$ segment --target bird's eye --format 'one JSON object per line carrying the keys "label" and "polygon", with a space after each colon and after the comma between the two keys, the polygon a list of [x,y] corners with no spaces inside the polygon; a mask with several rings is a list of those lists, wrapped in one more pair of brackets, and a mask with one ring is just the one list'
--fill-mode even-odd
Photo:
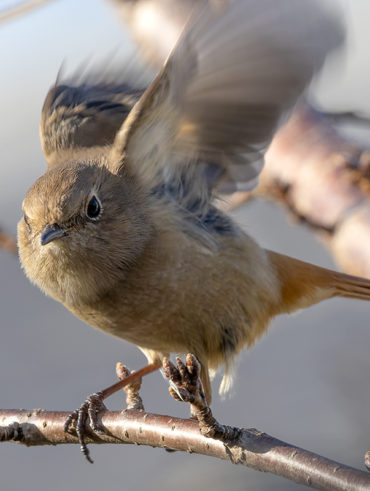
{"label": "bird's eye", "polygon": [[88,218],[93,219],[97,219],[101,212],[101,206],[98,200],[94,195],[89,202],[87,208],[86,213]]}
{"label": "bird's eye", "polygon": [[26,224],[27,228],[29,233],[31,233],[31,227],[30,225],[27,217],[25,213],[23,216],[25,224]]}

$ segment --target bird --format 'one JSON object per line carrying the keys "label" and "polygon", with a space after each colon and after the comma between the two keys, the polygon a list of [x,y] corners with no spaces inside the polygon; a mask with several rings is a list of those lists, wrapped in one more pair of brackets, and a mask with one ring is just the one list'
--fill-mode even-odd
{"label": "bird", "polygon": [[147,88],[128,81],[123,67],[111,76],[104,71],[57,81],[47,94],[42,111],[40,127],[41,144],[47,161],[47,170],[29,189],[22,204],[23,216],[18,225],[18,242],[21,264],[30,281],[89,325],[138,346],[151,364],[159,364],[171,354],[193,353],[200,363],[202,384],[209,404],[212,396],[210,374],[221,367],[226,368],[220,389],[223,393],[232,386],[234,361],[244,348],[249,348],[266,332],[271,320],[279,314],[294,312],[335,296],[370,300],[370,281],[320,267],[263,248],[228,215],[217,207],[216,198],[223,183],[232,180],[246,187],[255,185],[263,165],[263,155],[271,140],[328,56],[343,44],[345,35],[340,16],[316,0],[223,0],[195,8],[174,47],[157,75]]}

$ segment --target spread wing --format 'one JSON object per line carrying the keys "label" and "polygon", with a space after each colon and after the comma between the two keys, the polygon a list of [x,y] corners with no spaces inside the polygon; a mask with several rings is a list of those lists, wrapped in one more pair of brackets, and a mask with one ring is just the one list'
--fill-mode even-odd
{"label": "spread wing", "polygon": [[42,111],[40,127],[40,134],[41,144],[47,160],[48,168],[61,164],[68,160],[76,160],[81,152],[84,157],[101,154],[113,142],[117,132],[132,108],[144,91],[137,89],[122,81],[122,77],[115,77],[113,73],[102,78],[95,73],[82,77],[76,73],[73,77],[62,83],[58,81],[49,91],[45,100]]}
{"label": "spread wing", "polygon": [[144,60],[157,71],[162,67],[170,52],[175,45],[186,22],[195,6],[203,5],[209,2],[219,2],[224,0],[114,0],[109,0],[122,20],[132,36]]}
{"label": "spread wing", "polygon": [[263,153],[280,123],[325,60],[327,54],[342,42],[343,34],[339,20],[315,0],[223,0],[211,3],[193,15],[162,70],[134,107],[117,136],[111,156],[112,168],[118,170],[123,166],[131,167],[151,189],[167,190],[168,194],[176,194],[180,202],[201,203],[207,208],[213,188],[225,178],[255,183],[263,162]]}

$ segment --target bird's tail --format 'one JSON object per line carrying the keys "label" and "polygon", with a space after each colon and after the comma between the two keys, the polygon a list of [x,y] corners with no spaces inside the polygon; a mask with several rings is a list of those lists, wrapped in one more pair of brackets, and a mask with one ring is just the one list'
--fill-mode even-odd
{"label": "bird's tail", "polygon": [[354,298],[364,300],[370,300],[370,280],[364,279],[359,277],[348,275],[341,273],[334,273],[335,287],[336,296],[344,297],[349,298]]}
{"label": "bird's tail", "polygon": [[281,305],[279,305],[277,313],[289,312],[315,304],[326,299],[338,296],[338,297],[353,298],[363,300],[370,300],[370,280],[338,272],[323,268],[283,255],[273,252],[267,250],[270,261],[276,272],[281,285]]}

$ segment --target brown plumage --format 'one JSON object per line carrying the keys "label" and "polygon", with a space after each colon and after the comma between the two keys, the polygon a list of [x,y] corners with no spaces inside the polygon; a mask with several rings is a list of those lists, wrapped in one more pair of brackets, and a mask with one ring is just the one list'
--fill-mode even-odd
{"label": "brown plumage", "polygon": [[312,0],[237,0],[217,2],[194,14],[163,69],[144,93],[119,81],[80,80],[77,86],[57,84],[48,94],[43,110],[41,125],[42,144],[48,163],[48,170],[29,190],[23,203],[24,217],[19,224],[18,239],[22,264],[30,280],[90,325],[138,345],[151,362],[173,353],[193,352],[201,362],[203,383],[209,402],[212,397],[208,371],[226,365],[222,389],[228,389],[233,360],[243,347],[252,345],[266,330],[271,319],[278,314],[303,308],[336,295],[370,300],[370,282],[320,268],[261,248],[213,204],[217,189],[225,181],[239,181],[245,188],[255,183],[263,161],[263,152],[281,121],[324,61],[327,54],[342,41],[339,23]]}

